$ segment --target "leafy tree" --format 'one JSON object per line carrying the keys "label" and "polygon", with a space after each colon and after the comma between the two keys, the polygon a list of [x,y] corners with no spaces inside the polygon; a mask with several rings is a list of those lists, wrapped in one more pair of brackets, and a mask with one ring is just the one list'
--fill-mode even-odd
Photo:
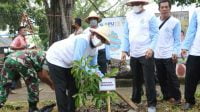
{"label": "leafy tree", "polygon": [[9,25],[10,33],[15,33],[15,32],[20,25],[20,21],[21,17],[20,19],[21,12],[23,12],[28,8],[27,5],[28,4],[27,0],[18,0],[20,1],[14,0],[1,0],[0,3],[0,29],[4,30],[8,27],[6,26]]}
{"label": "leafy tree", "polygon": [[[91,0],[1,0],[0,3],[0,29],[6,29],[6,26],[9,25],[10,33],[15,33],[15,32],[20,25],[20,21],[22,12],[27,12],[31,19],[35,22],[34,24],[40,27],[39,28],[34,30],[38,30],[39,36],[42,40],[42,44],[47,46],[47,42],[48,40],[50,45],[54,42],[62,39],[67,37],[71,32],[71,23],[72,19],[76,17],[80,17],[83,20],[87,17],[89,13],[93,10],[100,14],[102,16],[100,17],[105,17],[124,16],[126,11],[129,9],[124,5],[124,0],[117,0],[115,4],[112,7],[111,4],[105,0],[95,0],[97,1]],[[194,3],[196,3],[198,7],[200,3],[200,0],[172,0],[173,3],[179,5],[188,5]],[[83,28],[87,27],[87,24],[83,22]],[[157,3],[160,0],[156,0]]]}
{"label": "leafy tree", "polygon": [[[197,7],[200,5],[200,0],[172,0],[170,1],[174,4],[177,3],[177,5],[189,5],[193,3],[196,3]],[[155,0],[157,2],[160,0]]]}

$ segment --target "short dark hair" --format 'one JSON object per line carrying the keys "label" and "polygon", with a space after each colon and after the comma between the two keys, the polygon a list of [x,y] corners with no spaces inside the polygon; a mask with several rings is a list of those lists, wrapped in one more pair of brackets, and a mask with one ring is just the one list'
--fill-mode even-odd
{"label": "short dark hair", "polygon": [[18,28],[18,32],[22,29],[27,28],[25,26],[21,26]]}
{"label": "short dark hair", "polygon": [[161,4],[161,3],[168,2],[170,8],[171,10],[171,4],[170,0],[160,0],[158,6],[159,4],[159,9]]}
{"label": "short dark hair", "polygon": [[82,24],[81,19],[79,18],[75,18],[75,24],[78,24],[80,27]]}

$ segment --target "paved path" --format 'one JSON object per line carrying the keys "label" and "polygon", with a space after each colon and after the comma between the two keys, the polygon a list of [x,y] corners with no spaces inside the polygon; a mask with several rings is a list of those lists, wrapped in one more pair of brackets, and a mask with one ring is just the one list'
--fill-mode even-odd
{"label": "paved path", "polygon": [[[10,94],[8,100],[9,101],[27,101],[27,92],[26,87],[23,83],[22,88],[14,90],[18,93],[14,94]],[[41,101],[46,100],[55,100],[55,94],[53,90],[52,91],[50,87],[49,89],[49,86],[43,83],[41,83],[40,86],[41,89],[43,89],[40,93],[40,99]],[[120,93],[125,94],[123,95],[130,98],[131,97],[132,87],[119,87],[121,88],[116,88],[118,89]],[[181,84],[181,89],[182,97],[183,99],[184,88],[183,84],[182,86]],[[156,86],[158,92],[160,93],[160,88],[157,84],[157,88]],[[199,87],[198,89],[200,89]]]}
{"label": "paved path", "polygon": [[[27,90],[25,85],[23,84],[22,83],[22,88],[14,90],[18,93],[14,94],[10,94],[8,100],[9,101],[27,101]],[[55,94],[53,90],[51,90],[51,88],[47,85],[43,83],[40,84],[40,89],[42,89],[42,91],[40,93],[40,100],[55,100]]]}

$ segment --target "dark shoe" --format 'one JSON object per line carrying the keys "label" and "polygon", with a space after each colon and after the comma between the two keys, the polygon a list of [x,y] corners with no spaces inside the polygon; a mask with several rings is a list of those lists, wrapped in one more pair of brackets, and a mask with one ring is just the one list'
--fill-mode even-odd
{"label": "dark shoe", "polygon": [[187,110],[192,108],[194,104],[186,103],[182,106],[182,107],[183,110]]}
{"label": "dark shoe", "polygon": [[167,101],[170,102],[172,104],[176,105],[180,105],[181,103],[181,99],[177,100],[173,99],[175,98],[171,98]]}
{"label": "dark shoe", "polygon": [[174,103],[174,105],[180,105],[181,103],[181,99],[177,100],[175,100]]}
{"label": "dark shoe", "polygon": [[39,108],[30,108],[28,112],[41,112],[37,109]]}
{"label": "dark shoe", "polygon": [[174,98],[170,98],[169,97],[168,102],[172,103],[176,101],[175,100]]}
{"label": "dark shoe", "polygon": [[4,103],[0,103],[0,107],[1,109],[4,105]]}
{"label": "dark shoe", "polygon": [[45,106],[39,110],[41,111],[39,112],[51,112],[53,109],[55,105],[56,107],[56,104],[55,103]]}

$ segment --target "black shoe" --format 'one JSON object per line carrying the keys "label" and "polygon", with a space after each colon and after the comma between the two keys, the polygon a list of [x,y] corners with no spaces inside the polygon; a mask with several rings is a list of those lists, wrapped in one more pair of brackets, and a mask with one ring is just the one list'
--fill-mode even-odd
{"label": "black shoe", "polygon": [[28,112],[41,112],[37,109],[39,108],[30,108]]}
{"label": "black shoe", "polygon": [[174,103],[174,105],[181,105],[181,103],[182,103],[180,99],[179,100],[175,100]]}
{"label": "black shoe", "polygon": [[41,111],[39,112],[51,112],[53,109],[55,105],[56,107],[56,104],[55,103],[45,106],[39,110]]}
{"label": "black shoe", "polygon": [[183,110],[187,110],[192,108],[194,104],[186,103],[182,106],[182,107]]}
{"label": "black shoe", "polygon": [[4,103],[0,103],[0,107],[1,109],[4,105]]}

